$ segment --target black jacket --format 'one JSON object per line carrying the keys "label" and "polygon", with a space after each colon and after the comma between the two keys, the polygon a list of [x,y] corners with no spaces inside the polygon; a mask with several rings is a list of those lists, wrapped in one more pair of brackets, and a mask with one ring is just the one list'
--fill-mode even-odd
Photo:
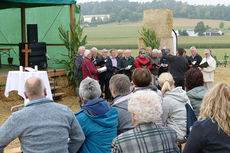
{"label": "black jacket", "polygon": [[167,59],[167,60],[169,64],[168,69],[169,71],[172,75],[175,81],[176,80],[184,80],[184,76],[185,72],[189,69],[188,62],[183,56],[178,56],[168,55],[164,55],[163,58]]}
{"label": "black jacket", "polygon": [[[124,69],[120,72],[128,76],[131,81],[132,72],[130,71],[133,69],[135,69],[134,60],[134,59],[131,55],[128,59],[127,61],[125,57],[121,57],[123,58],[120,60],[121,65],[121,69]],[[133,66],[129,69],[131,70],[125,70],[125,69],[128,65],[132,65]]]}
{"label": "black jacket", "polygon": [[95,66],[98,66],[99,58],[100,57],[96,56],[95,60],[94,57],[91,57],[91,61],[93,62]]}
{"label": "black jacket", "polygon": [[202,60],[202,58],[199,54],[195,54],[197,55],[193,58],[194,57],[190,56],[189,59],[191,62],[191,63],[195,62],[195,64],[191,64],[194,66],[192,67],[198,67]]}
{"label": "black jacket", "polygon": [[83,80],[82,66],[83,56],[79,54],[75,57],[74,62],[75,65],[74,66],[74,71],[75,75],[78,80],[79,81]]}
{"label": "black jacket", "polygon": [[[102,55],[97,61],[97,62],[96,66],[103,67],[106,65],[107,59],[108,58],[104,58]],[[99,80],[101,79],[105,79],[104,78],[106,74],[106,72],[101,72],[103,73],[98,73],[98,76]]]}
{"label": "black jacket", "polygon": [[[110,56],[108,56],[107,59],[106,65],[107,69],[106,74],[106,76],[109,80],[115,73],[115,69],[112,65],[112,59],[111,61]],[[120,62],[121,61],[116,58],[117,62],[117,69],[120,69],[121,67]]]}
{"label": "black jacket", "polygon": [[210,120],[212,119],[208,119],[204,121],[199,121],[195,123],[194,124],[191,132],[185,146],[183,153],[229,153],[230,151],[230,137],[219,128],[218,129],[218,125],[216,122],[214,123]]}

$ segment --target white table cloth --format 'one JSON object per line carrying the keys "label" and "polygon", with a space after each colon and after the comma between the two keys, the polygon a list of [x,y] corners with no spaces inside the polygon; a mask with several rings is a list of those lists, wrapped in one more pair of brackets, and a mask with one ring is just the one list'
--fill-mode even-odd
{"label": "white table cloth", "polygon": [[19,95],[22,97],[26,100],[24,94],[24,86],[27,79],[33,76],[35,76],[40,77],[43,81],[45,85],[45,87],[47,91],[47,97],[51,99],[53,99],[52,96],[50,85],[47,73],[46,71],[29,72],[13,71],[9,71],[8,74],[6,83],[5,92],[5,96],[7,97],[9,96],[9,92],[13,90],[17,90]]}

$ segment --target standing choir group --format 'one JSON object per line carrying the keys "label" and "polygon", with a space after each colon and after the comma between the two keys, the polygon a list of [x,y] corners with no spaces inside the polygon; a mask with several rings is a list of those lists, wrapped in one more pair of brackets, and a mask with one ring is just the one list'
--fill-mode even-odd
{"label": "standing choir group", "polygon": [[[157,86],[158,82],[157,80],[161,73],[166,72],[171,73],[175,81],[175,86],[181,86],[184,90],[184,78],[185,72],[191,68],[199,68],[203,75],[204,81],[204,86],[208,89],[210,89],[214,80],[214,74],[216,66],[216,62],[214,58],[213,58],[209,49],[205,49],[205,58],[201,59],[203,58],[197,53],[195,46],[190,48],[191,56],[187,56],[186,52],[183,48],[179,48],[177,52],[177,56],[172,56],[169,48],[165,49],[159,50],[148,47],[146,49],[139,49],[139,55],[134,59],[131,55],[131,50],[125,50],[123,57],[123,50],[119,49],[116,57],[116,50],[111,48],[110,52],[110,56],[108,56],[108,50],[103,48],[101,58],[98,57],[98,50],[94,47],[90,50],[86,50],[84,46],[81,46],[75,59],[75,73],[80,86],[80,82],[87,77],[89,77],[99,81],[100,87],[103,92],[105,86],[105,98],[109,100],[111,99],[111,94],[109,90],[109,81],[113,75],[118,74],[124,74],[128,76],[131,81],[132,74],[135,68],[145,68],[149,69],[153,77],[152,84]],[[105,69],[99,69],[103,67]],[[204,64],[209,63],[206,65]]]}
{"label": "standing choir group", "polygon": [[[81,103],[81,109],[73,115],[72,111],[67,107],[56,103],[46,98],[46,90],[41,79],[34,77],[28,79],[25,85],[25,95],[30,101],[23,109],[16,112],[0,127],[0,153],[3,152],[4,147],[15,138],[19,137],[21,148],[24,153],[54,152],[59,153],[77,152],[84,153],[148,153],[152,152],[167,153],[179,153],[178,143],[186,143],[183,153],[230,153],[230,86],[225,83],[220,83],[212,87],[216,64],[209,49],[204,50],[205,56],[203,59],[196,52],[196,47],[191,47],[190,49],[192,56],[188,57],[184,49],[179,48],[176,56],[170,54],[170,49],[163,49],[160,51],[149,47],[145,50],[141,48],[138,56],[135,60],[131,55],[131,50],[126,50],[122,58],[123,51],[118,49],[118,57],[114,49],[110,49],[110,56],[107,56],[107,50],[103,48],[101,57],[97,57],[97,49],[86,50],[82,45],[79,49],[79,54],[75,59],[75,67],[74,71],[79,82],[79,96]],[[192,113],[198,119],[191,128],[188,125],[191,120],[187,120]],[[105,98],[103,98],[103,91],[105,91]],[[106,101],[107,98],[110,102]]]}

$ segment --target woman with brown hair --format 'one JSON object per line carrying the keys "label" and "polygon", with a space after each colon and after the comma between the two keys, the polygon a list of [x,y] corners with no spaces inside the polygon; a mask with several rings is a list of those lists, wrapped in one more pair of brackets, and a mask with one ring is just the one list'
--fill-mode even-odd
{"label": "woman with brown hair", "polygon": [[199,117],[200,109],[200,107],[202,103],[203,98],[207,91],[207,89],[202,85],[204,85],[203,76],[202,72],[197,68],[190,68],[185,74],[185,88],[187,92],[187,95],[190,101],[193,108],[195,114],[197,118]]}
{"label": "woman with brown hair", "polygon": [[135,92],[140,90],[144,90],[149,89],[153,91],[157,92],[157,93],[161,98],[162,96],[162,95],[160,91],[161,90],[158,90],[156,86],[152,84],[152,77],[151,73],[149,69],[141,68],[136,68],[133,73],[132,76],[132,81],[134,90],[132,91]]}
{"label": "woman with brown hair", "polygon": [[205,96],[202,103],[200,111],[199,121],[194,124],[192,130],[190,134],[183,153],[230,153],[230,86],[225,83],[219,83],[210,90]]}

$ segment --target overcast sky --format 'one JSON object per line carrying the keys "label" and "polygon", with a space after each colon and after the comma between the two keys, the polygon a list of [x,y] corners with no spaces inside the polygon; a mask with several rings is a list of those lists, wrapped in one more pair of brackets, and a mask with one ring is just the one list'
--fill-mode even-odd
{"label": "overcast sky", "polygon": [[[230,0],[175,0],[178,1],[187,2],[188,4],[199,5],[215,5],[219,4],[230,5]],[[94,1],[107,1],[105,0],[76,0],[78,4],[79,3]],[[153,0],[128,0],[131,1],[145,2],[149,2]]]}

